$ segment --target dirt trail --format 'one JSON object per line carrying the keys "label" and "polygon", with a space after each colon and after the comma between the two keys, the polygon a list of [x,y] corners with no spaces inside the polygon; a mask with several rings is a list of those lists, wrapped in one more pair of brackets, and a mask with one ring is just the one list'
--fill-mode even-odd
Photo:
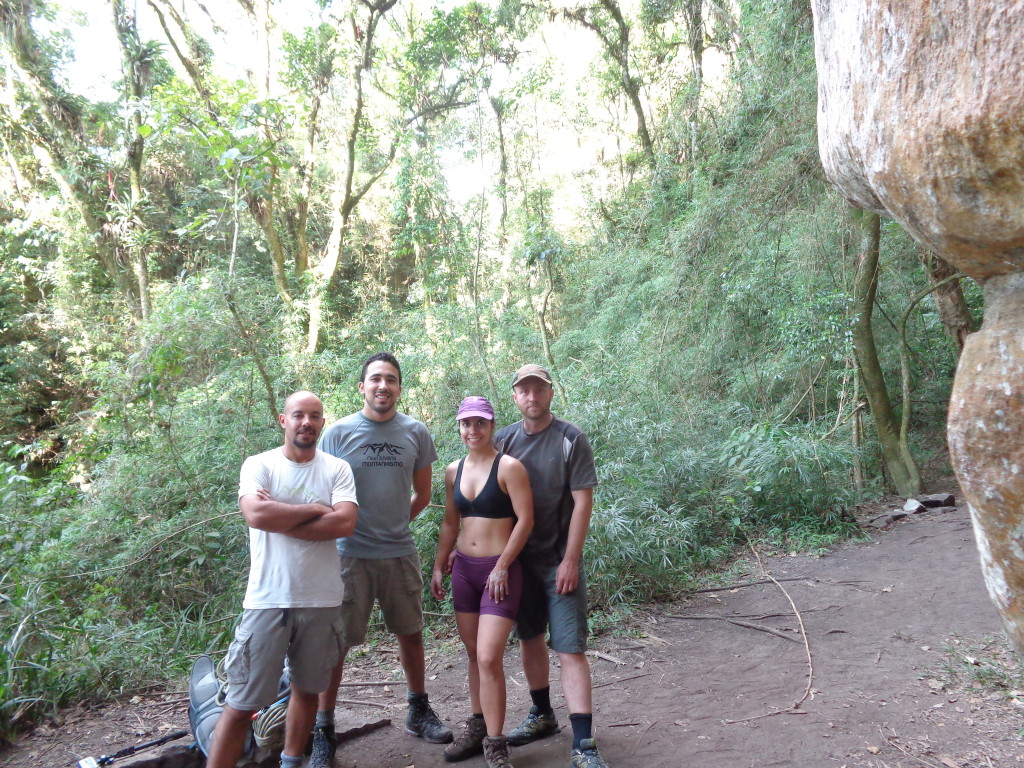
{"label": "dirt trail", "polygon": [[[869,542],[850,544],[822,557],[765,555],[764,565],[790,595],[802,620],[810,651],[810,661],[793,607],[779,586],[770,582],[690,596],[677,604],[653,607],[636,621],[643,637],[598,637],[594,644],[595,719],[600,747],[611,768],[748,767],[984,768],[1024,764],[1020,704],[1010,691],[975,689],[972,672],[994,678],[1015,665],[1003,642],[998,618],[984,590],[967,510],[963,508],[911,516],[875,534]],[[0,766],[69,766],[82,756],[106,754],[126,745],[158,737],[184,724],[184,704],[159,704],[155,697],[133,704],[64,713],[62,729],[43,727],[0,754]],[[402,732],[402,685],[343,689],[341,696],[359,704],[342,704],[353,718],[368,721],[390,716],[391,724],[342,744],[338,753],[338,768],[401,768],[445,765],[438,749]],[[441,716],[455,726],[467,715],[463,659],[451,637],[434,641],[428,674],[432,699]],[[512,752],[515,768],[568,766],[568,732]],[[394,648],[382,648],[352,660],[349,678],[392,679],[399,673]],[[508,658],[510,721],[517,720],[529,701],[516,653]],[[794,705],[807,691],[809,671],[811,690],[797,712],[762,716]],[[757,563],[752,561],[740,584],[763,579]],[[567,725],[567,714],[555,684],[557,715]],[[466,768],[483,768],[482,757],[465,762]]]}

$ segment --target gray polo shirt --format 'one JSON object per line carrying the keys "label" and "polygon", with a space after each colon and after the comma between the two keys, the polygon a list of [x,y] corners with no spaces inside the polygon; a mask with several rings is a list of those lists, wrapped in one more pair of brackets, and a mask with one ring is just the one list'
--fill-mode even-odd
{"label": "gray polo shirt", "polygon": [[494,442],[497,448],[520,460],[524,464],[530,480],[534,506],[534,526],[522,555],[549,564],[557,564],[564,557],[574,504],[571,491],[595,487],[598,483],[592,448],[584,432],[578,426],[554,416],[552,423],[539,433],[529,434],[524,431],[522,420],[497,431]]}
{"label": "gray polo shirt", "polygon": [[410,527],[410,508],[413,474],[438,459],[433,441],[425,425],[414,418],[400,412],[387,422],[378,422],[367,418],[359,411],[325,428],[318,447],[325,452],[343,459],[351,466],[359,500],[359,510],[356,529],[350,537],[336,540],[339,555],[373,559],[407,556],[416,552]]}

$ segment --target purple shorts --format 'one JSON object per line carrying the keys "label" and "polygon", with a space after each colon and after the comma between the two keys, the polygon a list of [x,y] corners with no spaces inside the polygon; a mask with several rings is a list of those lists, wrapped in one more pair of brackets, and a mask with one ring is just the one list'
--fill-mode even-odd
{"label": "purple shorts", "polygon": [[483,557],[474,557],[466,555],[457,550],[451,577],[453,605],[456,612],[487,614],[515,620],[517,615],[522,594],[522,569],[518,560],[514,561],[509,568],[508,583],[508,594],[499,604],[490,597],[487,588],[487,580],[497,561],[499,556]]}

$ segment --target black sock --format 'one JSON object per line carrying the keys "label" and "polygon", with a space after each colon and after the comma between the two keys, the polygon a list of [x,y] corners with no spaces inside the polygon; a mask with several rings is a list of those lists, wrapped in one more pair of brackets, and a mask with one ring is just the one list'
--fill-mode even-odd
{"label": "black sock", "polygon": [[421,708],[428,704],[428,693],[415,693],[411,692],[407,692],[407,700],[410,706],[417,708]]}
{"label": "black sock", "polygon": [[592,727],[593,717],[591,713],[578,714],[570,714],[569,717],[573,732],[573,740],[572,749],[580,749],[580,742],[584,739],[592,739]]}
{"label": "black sock", "polygon": [[554,713],[550,701],[550,685],[546,687],[534,690],[530,690],[530,694],[533,704],[537,709],[538,714],[545,715]]}

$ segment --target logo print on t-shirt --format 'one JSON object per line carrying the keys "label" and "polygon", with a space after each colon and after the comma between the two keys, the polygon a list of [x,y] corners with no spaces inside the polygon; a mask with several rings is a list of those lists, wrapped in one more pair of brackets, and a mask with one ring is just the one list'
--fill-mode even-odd
{"label": "logo print on t-shirt", "polygon": [[402,446],[394,445],[387,442],[382,442],[378,443],[368,443],[360,446],[364,456],[372,456],[372,458],[363,459],[362,466],[366,467],[371,466],[401,466],[402,464],[400,457],[404,450]]}

